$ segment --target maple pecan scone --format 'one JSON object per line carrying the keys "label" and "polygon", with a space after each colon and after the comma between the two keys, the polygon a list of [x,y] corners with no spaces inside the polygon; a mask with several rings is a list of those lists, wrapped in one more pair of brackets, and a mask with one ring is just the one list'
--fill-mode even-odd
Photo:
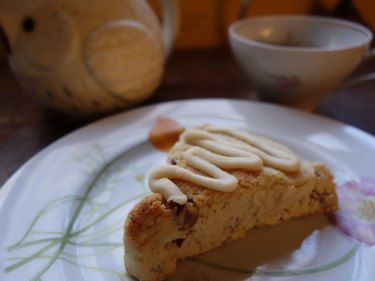
{"label": "maple pecan scone", "polygon": [[152,170],[149,176],[149,185],[154,194],[150,195],[134,206],[126,219],[124,229],[125,265],[129,273],[140,280],[145,281],[163,280],[175,272],[178,261],[207,251],[244,236],[250,228],[272,225],[293,218],[336,210],[338,203],[333,178],[327,167],[321,163],[312,163],[302,159],[288,148],[267,138],[239,131],[209,126],[185,129],[178,141],[169,152],[167,164],[159,166]]}

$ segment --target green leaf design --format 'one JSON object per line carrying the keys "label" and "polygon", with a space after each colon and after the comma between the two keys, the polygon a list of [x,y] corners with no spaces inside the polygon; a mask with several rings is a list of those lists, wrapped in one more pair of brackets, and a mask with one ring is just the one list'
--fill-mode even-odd
{"label": "green leaf design", "polygon": [[[86,170],[82,171],[89,176],[91,175],[91,179],[86,185],[82,187],[82,195],[65,196],[54,200],[42,207],[37,213],[25,232],[17,242],[7,248],[10,253],[21,249],[32,248],[33,252],[27,256],[7,259],[13,263],[5,268],[5,272],[11,272],[20,268],[38,259],[45,262],[35,275],[30,277],[30,281],[39,281],[58,259],[81,268],[83,267],[90,270],[105,272],[114,275],[120,280],[125,280],[126,273],[120,272],[105,268],[99,268],[86,264],[78,264],[73,260],[78,256],[65,251],[68,245],[83,248],[95,248],[95,254],[106,253],[123,246],[120,240],[118,243],[96,242],[117,230],[122,230],[123,221],[116,221],[107,227],[93,233],[87,233],[92,228],[131,202],[145,196],[146,192],[143,182],[144,175],[139,173],[135,175],[135,179],[140,185],[138,194],[114,206],[109,206],[95,202],[95,198],[102,193],[106,189],[111,188],[108,183],[104,184],[106,176],[115,173],[111,168],[115,163],[126,156],[128,149],[120,153],[112,159],[107,162],[103,150],[100,144],[95,144],[89,154],[85,157],[77,158],[77,160],[85,164]],[[74,208],[64,231],[65,232],[54,232],[36,231],[36,225],[45,215],[59,208],[66,207],[66,204],[72,204]],[[78,218],[84,214],[88,219],[84,225],[77,229]],[[46,236],[46,238],[34,239],[31,236],[36,233],[41,237]],[[115,178],[113,185],[118,184]],[[136,146],[143,145],[144,141]]]}
{"label": "green leaf design", "polygon": [[344,255],[333,261],[329,263],[314,267],[310,268],[300,269],[286,269],[282,270],[256,269],[249,268],[251,269],[242,268],[230,267],[207,261],[202,259],[196,258],[190,258],[190,260],[202,265],[221,270],[230,271],[238,273],[253,275],[258,276],[270,276],[285,277],[298,276],[312,274],[332,269],[346,262],[352,258],[359,250],[359,246],[357,245]]}

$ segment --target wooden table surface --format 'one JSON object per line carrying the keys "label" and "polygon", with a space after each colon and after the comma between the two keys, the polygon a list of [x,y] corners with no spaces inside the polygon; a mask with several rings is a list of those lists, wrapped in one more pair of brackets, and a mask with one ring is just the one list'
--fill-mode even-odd
{"label": "wooden table surface", "polygon": [[[87,123],[96,120],[62,122],[56,114],[47,111],[29,97],[23,93],[6,62],[2,61],[0,65],[0,186],[26,161],[39,151],[57,139]],[[256,96],[249,81],[235,61],[228,46],[209,49],[181,50],[175,51],[167,63],[164,78],[161,85],[155,93],[152,98],[140,105],[156,103],[165,101],[198,98],[222,98],[255,100]],[[341,87],[329,96],[323,99],[315,110],[315,114],[321,114],[357,127],[375,136],[375,79],[351,86]],[[355,72],[354,76],[366,73],[375,72],[375,59],[371,59],[364,64]]]}

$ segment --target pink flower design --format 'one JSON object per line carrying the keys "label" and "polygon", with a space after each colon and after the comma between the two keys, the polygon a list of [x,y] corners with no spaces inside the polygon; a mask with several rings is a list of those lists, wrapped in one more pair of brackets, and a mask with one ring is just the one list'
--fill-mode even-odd
{"label": "pink flower design", "polygon": [[348,236],[358,242],[363,243],[369,246],[375,245],[375,180],[368,178],[362,178],[359,182],[351,181],[338,186],[337,190],[339,199],[340,208],[334,215],[334,222],[338,229]]}

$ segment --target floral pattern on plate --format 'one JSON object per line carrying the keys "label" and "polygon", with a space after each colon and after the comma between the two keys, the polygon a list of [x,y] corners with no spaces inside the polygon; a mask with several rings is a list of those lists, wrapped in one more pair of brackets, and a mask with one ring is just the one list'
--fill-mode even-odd
{"label": "floral pattern on plate", "polygon": [[360,181],[349,181],[339,185],[337,188],[340,205],[340,209],[333,215],[334,223],[342,232],[356,241],[371,246],[375,245],[375,179],[367,178],[361,178]]}

